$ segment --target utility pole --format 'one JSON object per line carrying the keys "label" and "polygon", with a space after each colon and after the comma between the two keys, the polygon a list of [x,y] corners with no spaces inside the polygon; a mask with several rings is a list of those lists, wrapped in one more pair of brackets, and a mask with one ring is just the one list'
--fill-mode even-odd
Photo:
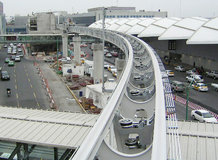
{"label": "utility pole", "polygon": [[188,120],[188,110],[189,96],[189,90],[194,81],[193,79],[186,88],[186,120]]}
{"label": "utility pole", "polygon": [[103,70],[102,75],[102,92],[106,91],[105,90],[104,81],[104,53],[105,39],[105,22],[106,12],[107,8],[103,8],[103,12],[102,27],[102,31],[103,37],[102,41],[103,45],[103,54],[102,52],[103,56],[103,61],[102,64],[103,62],[102,67]]}

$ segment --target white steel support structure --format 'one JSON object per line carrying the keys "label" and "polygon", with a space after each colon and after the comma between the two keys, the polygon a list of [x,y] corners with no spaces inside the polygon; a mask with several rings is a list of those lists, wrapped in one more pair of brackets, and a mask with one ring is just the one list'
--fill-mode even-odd
{"label": "white steel support structure", "polygon": [[81,37],[80,36],[76,34],[73,38],[74,46],[74,59],[77,64],[80,64],[81,48],[80,49],[81,42]]}

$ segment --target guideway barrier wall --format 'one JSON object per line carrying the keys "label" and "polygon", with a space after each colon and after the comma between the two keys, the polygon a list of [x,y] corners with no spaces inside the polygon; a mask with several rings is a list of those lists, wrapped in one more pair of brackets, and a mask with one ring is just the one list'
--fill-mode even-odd
{"label": "guideway barrier wall", "polygon": [[56,104],[52,95],[52,92],[48,84],[48,83],[47,79],[45,79],[41,70],[39,66],[39,63],[38,65],[35,61],[34,63],[34,67],[35,65],[38,71],[38,73],[42,81],[42,83],[46,90],[48,98],[49,98],[50,103],[50,107],[51,109],[58,110],[58,108]]}

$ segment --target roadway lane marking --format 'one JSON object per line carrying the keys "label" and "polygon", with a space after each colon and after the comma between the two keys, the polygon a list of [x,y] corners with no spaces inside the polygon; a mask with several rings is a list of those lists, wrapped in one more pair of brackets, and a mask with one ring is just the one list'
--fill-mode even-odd
{"label": "roadway lane marking", "polygon": [[40,107],[39,103],[37,101],[37,106]]}
{"label": "roadway lane marking", "polygon": [[16,74],[14,72],[14,76],[16,79]]}
{"label": "roadway lane marking", "polygon": [[33,94],[36,100],[36,95],[34,91]]}
{"label": "roadway lane marking", "polygon": [[32,84],[30,84],[30,87],[33,88]]}
{"label": "roadway lane marking", "polygon": [[17,82],[16,78],[15,80],[14,78],[15,82],[16,84]]}
{"label": "roadway lane marking", "polygon": [[30,79],[28,78],[29,83],[30,81]]}
{"label": "roadway lane marking", "polygon": [[16,84],[15,87],[16,91],[18,87],[17,86]]}
{"label": "roadway lane marking", "polygon": [[16,92],[16,97],[18,100],[19,97],[17,93]]}
{"label": "roadway lane marking", "polygon": [[26,75],[28,78],[28,73],[26,71]]}

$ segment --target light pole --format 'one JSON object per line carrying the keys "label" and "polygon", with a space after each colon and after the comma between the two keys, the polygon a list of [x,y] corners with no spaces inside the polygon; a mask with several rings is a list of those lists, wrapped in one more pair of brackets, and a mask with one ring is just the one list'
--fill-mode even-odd
{"label": "light pole", "polygon": [[188,120],[188,110],[189,96],[189,90],[194,81],[193,79],[186,88],[186,120]]}

